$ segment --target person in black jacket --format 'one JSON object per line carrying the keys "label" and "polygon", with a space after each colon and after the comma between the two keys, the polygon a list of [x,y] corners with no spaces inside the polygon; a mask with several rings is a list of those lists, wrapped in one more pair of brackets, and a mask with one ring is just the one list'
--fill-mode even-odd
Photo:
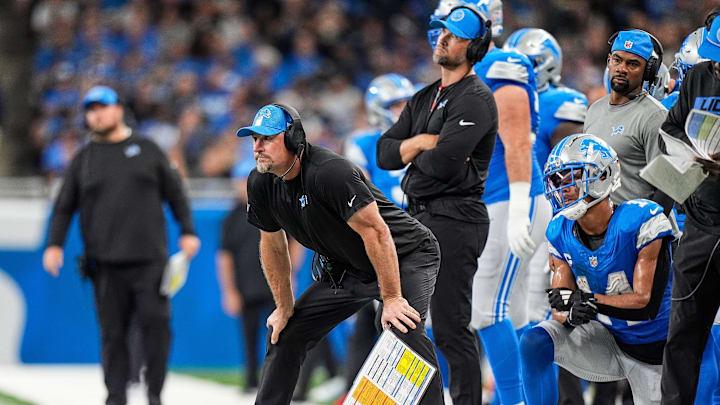
{"label": "person in black jacket", "polygon": [[[668,336],[663,358],[662,405],[693,404],[697,389],[701,359],[720,301],[720,296],[717,292],[720,284],[720,153],[713,153],[712,160],[696,159],[702,165],[709,175],[683,204],[687,217],[683,234],[678,244],[674,259],[674,266],[671,313]],[[720,43],[718,36],[720,29],[720,6],[711,10],[706,20],[706,31],[698,51],[701,57],[710,59],[710,61],[699,63],[688,71],[682,83],[678,100],[669,113],[660,131],[690,143],[684,128],[690,111],[696,109],[720,116]]]}
{"label": "person in black jacket", "polygon": [[[425,331],[424,322],[435,284],[440,258],[437,240],[427,228],[392,203],[364,175],[358,166],[325,148],[307,143],[299,114],[292,107],[275,104],[262,107],[255,116],[252,126],[241,128],[237,136],[253,136],[256,167],[248,177],[248,221],[261,230],[260,249],[262,265],[277,307],[267,319],[268,333],[267,353],[256,405],[289,405],[301,365],[308,351],[335,326],[376,298],[383,301],[378,313],[382,327],[390,330],[426,361],[417,363],[419,376],[430,366],[437,367],[436,353]],[[317,253],[313,272],[315,281],[295,302],[291,285],[291,268],[286,232],[301,244]],[[440,372],[422,384],[428,387],[419,404],[443,405],[443,390]]]}
{"label": "person in black jacket", "polygon": [[227,314],[236,317],[242,314],[242,328],[245,346],[246,372],[246,392],[252,392],[258,388],[258,340],[261,318],[270,314],[274,307],[274,301],[261,267],[258,249],[260,238],[259,230],[247,222],[247,177],[233,180],[237,198],[236,205],[223,221],[220,249],[217,254],[217,272],[222,294],[222,307]]}
{"label": "person in black jacket", "polygon": [[450,390],[454,404],[480,404],[482,396],[478,335],[470,330],[473,278],[477,268],[477,262],[486,243],[489,224],[488,212],[482,197],[498,128],[498,112],[492,92],[473,71],[473,64],[485,55],[491,37],[489,27],[480,14],[465,5],[453,10],[445,20],[432,21],[443,28],[433,53],[433,59],[441,68],[442,78],[416,93],[404,109],[397,123],[383,134],[377,143],[377,161],[380,168],[388,170],[399,169],[410,163],[401,187],[408,197],[408,212],[429,228],[438,239],[441,251],[441,262],[436,289],[431,302],[432,327],[437,346],[447,359],[450,367]]}
{"label": "person in black jacket", "polygon": [[92,131],[92,139],[72,160],[55,203],[50,223],[49,238],[43,256],[43,267],[56,278],[63,263],[63,246],[72,215],[78,210],[85,252],[81,271],[92,279],[101,334],[102,363],[108,395],[106,405],[125,405],[126,389],[130,375],[127,339],[130,321],[135,315],[141,331],[149,404],[158,405],[166,373],[171,334],[169,323],[169,298],[160,294],[160,286],[167,259],[167,240],[163,201],[167,201],[181,227],[180,247],[190,259],[198,251],[201,241],[195,236],[188,202],[178,174],[155,143],[133,134],[123,121],[123,109],[114,90],[104,86],[96,86],[88,91],[83,102],[87,127]]}

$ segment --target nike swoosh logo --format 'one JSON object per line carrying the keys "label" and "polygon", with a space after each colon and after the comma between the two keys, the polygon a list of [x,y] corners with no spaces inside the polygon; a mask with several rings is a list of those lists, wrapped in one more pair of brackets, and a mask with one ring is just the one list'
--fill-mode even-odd
{"label": "nike swoosh logo", "polygon": [[583,104],[584,102],[584,100],[583,99],[575,98],[574,99],[574,103],[579,104]]}
{"label": "nike swoosh logo", "polygon": [[352,207],[354,201],[356,197],[356,196],[355,194],[349,202],[348,201],[348,206],[351,207]]}
{"label": "nike swoosh logo", "polygon": [[517,58],[519,59],[511,58],[513,57],[508,57],[506,62],[513,63],[521,62],[521,59]]}
{"label": "nike swoosh logo", "polygon": [[659,207],[656,208],[650,211],[651,214],[654,215],[659,211]]}
{"label": "nike swoosh logo", "polygon": [[475,125],[475,123],[473,122],[469,122],[462,120],[460,120],[459,123],[460,126],[468,126]]}

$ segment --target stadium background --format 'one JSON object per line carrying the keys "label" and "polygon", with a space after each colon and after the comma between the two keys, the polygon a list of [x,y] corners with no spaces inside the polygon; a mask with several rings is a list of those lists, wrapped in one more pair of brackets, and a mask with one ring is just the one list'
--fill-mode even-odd
{"label": "stadium background", "polygon": [[[126,119],[139,133],[156,141],[187,177],[193,200],[193,215],[204,246],[192,265],[187,286],[173,299],[173,343],[171,361],[172,367],[231,366],[241,363],[236,323],[222,313],[214,266],[221,220],[232,204],[231,178],[245,175],[253,165],[250,141],[234,137],[235,129],[250,121],[259,107],[274,100],[298,107],[310,141],[341,151],[344,138],[366,127],[362,93],[372,77],[395,71],[420,84],[433,82],[440,72],[432,63],[426,33],[428,19],[437,3],[431,0],[377,1],[325,0],[244,1],[136,0],[6,0],[0,3],[0,326],[0,363],[96,363],[100,354],[90,285],[79,280],[72,259],[82,251],[77,226],[73,226],[66,250],[66,264],[58,281],[43,273],[40,262],[53,190],[75,151],[87,140],[79,100],[88,88],[101,82],[117,89],[126,107]],[[685,0],[618,0],[614,2],[582,0],[505,0],[503,40],[518,27],[541,27],[556,36],[564,51],[563,83],[587,94],[591,102],[605,94],[602,79],[610,34],[623,27],[643,28],[657,36],[665,47],[665,64],[669,66],[683,38],[702,23],[703,16],[717,1]],[[170,225],[171,247],[175,246],[177,229]],[[342,356],[342,337],[335,338],[335,347]]]}

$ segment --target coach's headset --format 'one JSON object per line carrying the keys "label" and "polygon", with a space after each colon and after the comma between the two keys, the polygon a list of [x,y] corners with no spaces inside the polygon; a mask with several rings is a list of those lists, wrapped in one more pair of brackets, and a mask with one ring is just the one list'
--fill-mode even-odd
{"label": "coach's headset", "polygon": [[466,58],[472,63],[482,60],[489,48],[490,43],[492,39],[492,29],[491,31],[492,21],[486,18],[474,4],[469,3],[467,4],[463,4],[452,8],[448,14],[442,19],[445,20],[457,9],[463,8],[469,10],[475,14],[485,26],[485,31],[483,35],[479,37],[473,38],[467,48]]}
{"label": "coach's headset", "polygon": [[[647,31],[636,29],[632,29],[634,30],[642,32],[649,36],[653,45],[653,52],[647,61],[642,80],[644,82],[648,82],[652,85],[656,84],[657,75],[661,67],[664,55],[664,51],[662,45],[658,39]],[[617,32],[616,32],[609,38],[608,43],[611,47],[619,33],[626,30],[622,30]]]}
{"label": "coach's headset", "polygon": [[299,157],[306,146],[306,136],[299,113],[295,108],[281,103],[273,103],[272,105],[279,108],[291,117],[290,127],[285,132],[284,139],[284,143],[287,150],[296,154]]}

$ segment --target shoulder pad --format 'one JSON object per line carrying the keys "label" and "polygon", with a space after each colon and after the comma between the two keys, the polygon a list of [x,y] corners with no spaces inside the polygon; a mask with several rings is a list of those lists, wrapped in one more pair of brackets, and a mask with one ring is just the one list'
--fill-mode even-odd
{"label": "shoulder pad", "polygon": [[[559,107],[554,114],[554,117],[560,120],[577,122],[584,123],[587,112],[587,100],[583,103],[578,103],[574,101],[564,101]],[[580,98],[575,100],[581,100]]]}
{"label": "shoulder pad", "polygon": [[532,64],[526,56],[515,52],[498,51],[490,54],[490,66],[487,72],[486,77],[490,79],[494,79],[516,81],[525,84],[530,83],[532,68]]}

